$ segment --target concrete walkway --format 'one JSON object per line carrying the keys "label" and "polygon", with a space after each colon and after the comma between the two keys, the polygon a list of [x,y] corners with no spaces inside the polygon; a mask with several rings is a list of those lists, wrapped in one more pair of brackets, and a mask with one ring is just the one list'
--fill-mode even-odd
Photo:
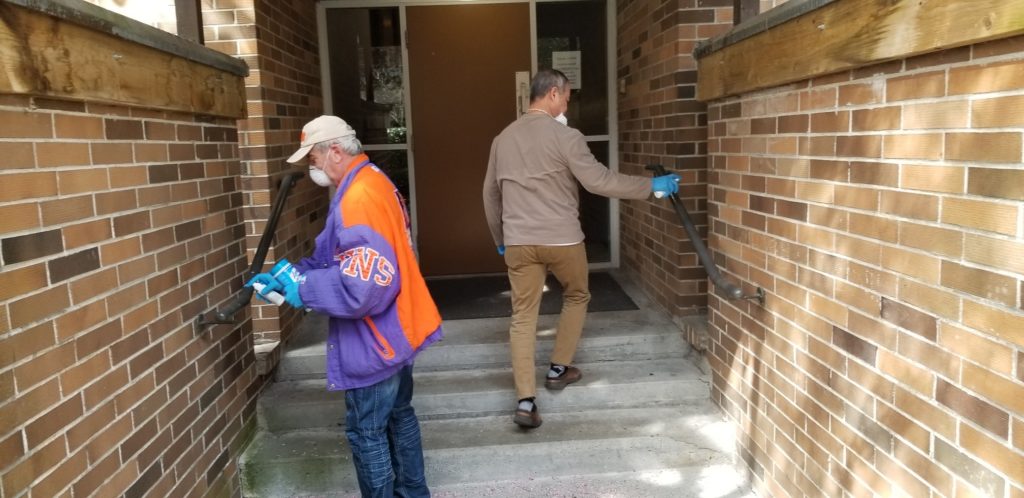
{"label": "concrete walkway", "polygon": [[[732,452],[733,434],[709,400],[709,379],[670,318],[626,287],[641,310],[590,313],[576,363],[584,373],[583,380],[558,393],[541,389],[537,401],[545,423],[538,429],[524,432],[510,421],[515,402],[508,356],[507,318],[445,322],[446,339],[425,351],[416,362],[414,405],[421,419],[428,482],[435,497],[743,497],[752,495]],[[260,431],[241,459],[245,497],[323,496],[328,497],[359,496],[344,429],[344,396],[324,390],[324,335],[326,319],[309,314],[299,334],[283,354],[276,381],[261,397],[259,404]],[[539,325],[538,366],[546,368],[557,316],[542,316]],[[538,367],[539,386],[544,371]]]}

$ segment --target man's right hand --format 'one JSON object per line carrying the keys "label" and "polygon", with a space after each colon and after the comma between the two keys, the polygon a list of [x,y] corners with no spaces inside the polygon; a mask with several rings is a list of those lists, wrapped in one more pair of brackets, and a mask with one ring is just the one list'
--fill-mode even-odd
{"label": "man's right hand", "polygon": [[652,178],[652,191],[656,197],[663,197],[668,195],[677,193],[679,188],[678,183],[682,177],[676,174],[669,174]]}
{"label": "man's right hand", "polygon": [[259,297],[265,301],[268,301],[264,296],[272,292],[278,292],[283,289],[283,285],[272,275],[269,273],[263,272],[265,273],[260,273],[251,278],[245,285],[245,287],[253,287],[254,284],[261,284],[262,288],[257,293]]}

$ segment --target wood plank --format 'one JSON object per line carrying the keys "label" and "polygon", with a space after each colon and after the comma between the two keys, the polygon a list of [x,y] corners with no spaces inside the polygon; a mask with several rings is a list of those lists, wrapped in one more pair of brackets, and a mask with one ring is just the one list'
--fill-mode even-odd
{"label": "wood plank", "polygon": [[882,62],[1016,35],[1024,33],[1024,0],[839,0],[707,55],[698,61],[698,100],[707,101]]}
{"label": "wood plank", "polygon": [[134,105],[193,113],[239,118],[247,114],[243,77],[165,52],[27,9],[0,3],[0,93],[36,95]]}

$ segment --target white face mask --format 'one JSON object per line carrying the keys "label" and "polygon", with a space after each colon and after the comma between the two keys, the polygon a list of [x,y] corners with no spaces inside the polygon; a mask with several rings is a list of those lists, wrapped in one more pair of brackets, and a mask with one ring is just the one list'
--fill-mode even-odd
{"label": "white face mask", "polygon": [[563,112],[556,117],[554,119],[560,123],[567,126],[567,119],[564,114]]}
{"label": "white face mask", "polygon": [[319,186],[324,187],[332,186],[332,182],[328,175],[322,170],[311,166],[309,169],[309,174],[310,178],[313,182]]}

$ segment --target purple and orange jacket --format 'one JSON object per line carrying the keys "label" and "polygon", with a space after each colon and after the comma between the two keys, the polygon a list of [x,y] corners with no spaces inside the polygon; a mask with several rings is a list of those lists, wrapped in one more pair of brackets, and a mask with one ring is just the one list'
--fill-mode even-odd
{"label": "purple and orange jacket", "polygon": [[301,298],[307,307],[330,317],[327,344],[327,386],[329,390],[343,390],[369,386],[388,378],[413,361],[416,354],[430,344],[442,338],[441,317],[425,283],[412,248],[409,219],[399,192],[385,174],[369,161],[367,155],[359,155],[350,165],[333,199],[323,231],[318,235],[313,255],[294,265],[306,278],[299,286]]}

